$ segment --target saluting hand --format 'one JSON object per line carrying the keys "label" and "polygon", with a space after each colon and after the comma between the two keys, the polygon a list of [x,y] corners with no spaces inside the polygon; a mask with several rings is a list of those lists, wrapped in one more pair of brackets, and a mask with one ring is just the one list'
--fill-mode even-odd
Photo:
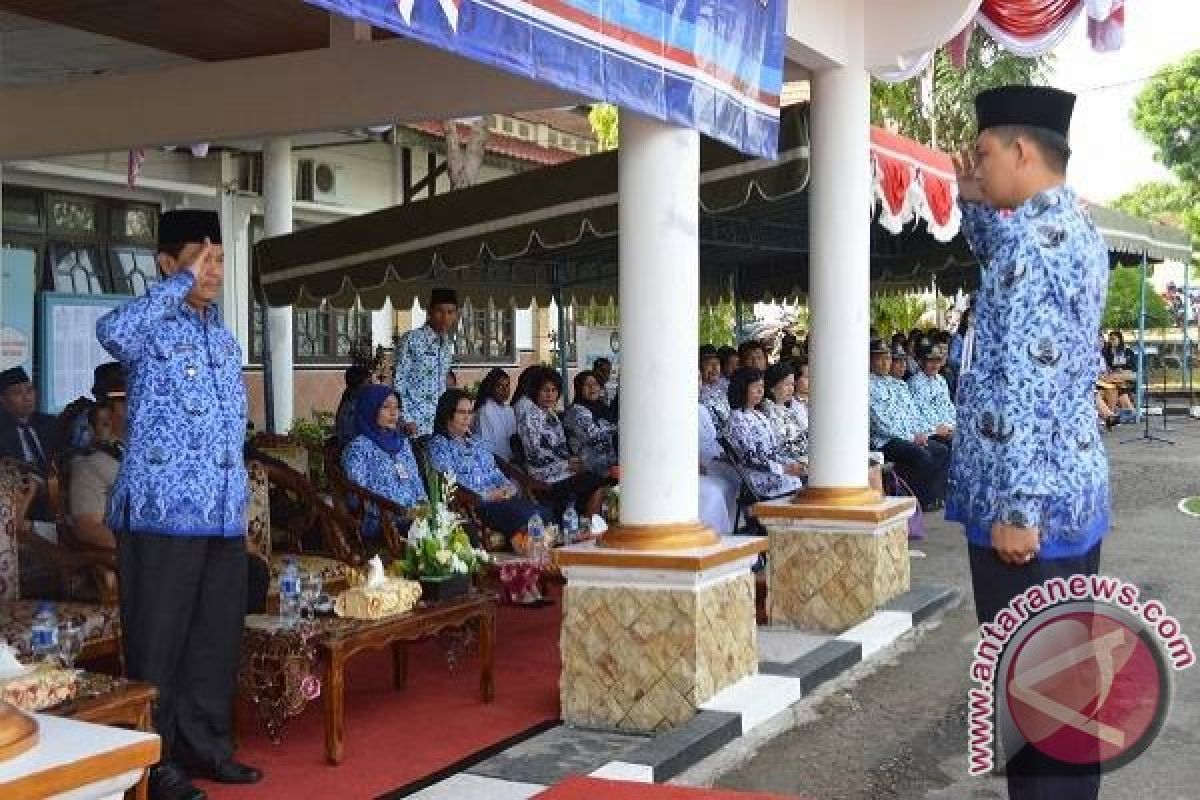
{"label": "saluting hand", "polygon": [[982,190],[975,171],[976,164],[974,155],[970,148],[964,148],[956,155],[952,156],[952,160],[955,170],[959,195],[962,200],[974,203],[980,203],[984,202]]}
{"label": "saluting hand", "polygon": [[190,272],[198,283],[208,268],[208,263],[214,247],[209,238],[205,237],[204,241],[196,255],[185,264],[183,268]]}

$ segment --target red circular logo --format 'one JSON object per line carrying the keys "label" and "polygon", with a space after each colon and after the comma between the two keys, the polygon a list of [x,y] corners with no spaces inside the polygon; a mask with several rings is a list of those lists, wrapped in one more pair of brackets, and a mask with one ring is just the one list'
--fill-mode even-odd
{"label": "red circular logo", "polygon": [[1078,610],[1065,606],[1047,619],[1037,620],[1009,659],[1004,681],[1009,716],[1024,740],[1052,758],[1069,765],[1098,765],[1109,770],[1129,762],[1148,747],[1161,727],[1169,699],[1169,671],[1159,647],[1136,621],[1115,609],[1097,604],[1073,604]]}

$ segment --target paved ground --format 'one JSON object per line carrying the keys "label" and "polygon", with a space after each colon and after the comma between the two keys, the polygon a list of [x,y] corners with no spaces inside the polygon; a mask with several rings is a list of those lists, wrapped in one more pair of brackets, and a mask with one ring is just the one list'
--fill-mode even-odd
{"label": "paved ground", "polygon": [[[938,624],[918,633],[921,641],[887,657],[872,668],[797,710],[798,727],[763,745],[757,752],[726,753],[726,764],[709,763],[690,779],[708,782],[712,770],[726,768],[740,758],[745,762],[715,780],[722,787],[809,795],[816,800],[969,800],[1005,797],[1002,780],[971,778],[966,774],[965,698],[968,686],[968,658],[976,639],[963,542],[958,528],[930,518],[928,541],[917,545],[928,558],[913,560],[914,580],[963,587],[965,600]],[[1200,650],[1200,521],[1175,510],[1181,497],[1200,493],[1200,422],[1179,421],[1165,434],[1177,440],[1176,446],[1121,442],[1141,433],[1124,426],[1106,437],[1113,478],[1115,524],[1105,546],[1102,571],[1141,585],[1143,597],[1159,597]],[[1192,800],[1200,796],[1200,670],[1200,665],[1177,675],[1171,714],[1158,740],[1139,760],[1106,778],[1102,800]]]}

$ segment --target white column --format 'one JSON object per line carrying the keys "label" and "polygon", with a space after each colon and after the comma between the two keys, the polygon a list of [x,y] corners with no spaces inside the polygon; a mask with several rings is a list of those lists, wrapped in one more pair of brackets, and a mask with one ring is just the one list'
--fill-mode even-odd
{"label": "white column", "polygon": [[620,401],[621,525],[653,525],[696,521],[698,508],[698,409],[697,390],[699,133],[681,129],[628,112],[622,112],[619,157],[619,283],[621,362]]}
{"label": "white column", "polygon": [[[268,308],[267,321],[271,352],[270,356],[275,432],[287,432],[292,426],[294,397],[293,380],[293,315],[290,307]],[[273,138],[266,142],[264,152],[264,193],[265,233],[267,237],[291,233],[293,228],[291,144],[287,138]]]}
{"label": "white column", "polygon": [[811,146],[812,160],[809,215],[810,233],[811,382],[810,397],[810,484],[816,488],[865,488],[868,484],[868,362],[871,182],[869,148],[869,77],[864,68],[840,67],[815,72],[812,77]]}

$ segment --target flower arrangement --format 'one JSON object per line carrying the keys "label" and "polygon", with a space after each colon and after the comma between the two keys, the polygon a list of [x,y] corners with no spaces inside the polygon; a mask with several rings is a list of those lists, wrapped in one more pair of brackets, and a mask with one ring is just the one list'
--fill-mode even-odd
{"label": "flower arrangement", "polygon": [[444,580],[460,575],[467,576],[475,574],[489,559],[486,551],[473,547],[461,516],[449,509],[445,498],[453,497],[456,489],[454,475],[431,472],[427,477],[430,504],[424,515],[414,519],[408,533],[408,543],[404,558],[393,563],[393,570],[413,580]]}

